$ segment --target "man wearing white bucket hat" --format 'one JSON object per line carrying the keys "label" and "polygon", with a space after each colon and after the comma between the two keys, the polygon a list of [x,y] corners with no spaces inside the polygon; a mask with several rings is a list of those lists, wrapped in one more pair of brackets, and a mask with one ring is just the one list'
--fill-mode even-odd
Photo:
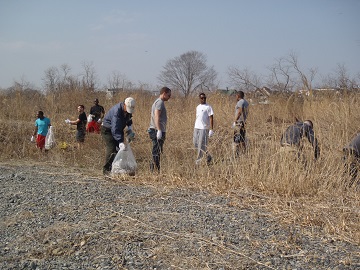
{"label": "man wearing white bucket hat", "polygon": [[134,113],[135,105],[135,100],[131,97],[127,97],[124,102],[121,102],[115,105],[108,111],[103,119],[101,130],[101,134],[106,146],[105,163],[103,167],[103,171],[104,175],[110,174],[111,170],[112,163],[119,149],[125,149],[124,138],[125,138],[124,131],[125,127],[127,127],[127,136],[133,138],[135,135],[132,129],[132,114]]}

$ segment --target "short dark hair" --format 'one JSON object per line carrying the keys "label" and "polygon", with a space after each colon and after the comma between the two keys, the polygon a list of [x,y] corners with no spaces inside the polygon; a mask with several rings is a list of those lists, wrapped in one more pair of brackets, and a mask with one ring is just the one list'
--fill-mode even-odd
{"label": "short dark hair", "polygon": [[83,109],[85,109],[84,105],[83,105],[79,104],[81,105],[77,105]]}
{"label": "short dark hair", "polygon": [[244,92],[240,90],[241,91],[237,91],[237,95],[241,98],[244,98]]}
{"label": "short dark hair", "polygon": [[199,97],[204,96],[206,97],[205,92],[204,94],[203,92],[199,94]]}
{"label": "short dark hair", "polygon": [[167,93],[172,92],[170,91],[172,90],[167,87],[162,87],[160,91],[160,95],[164,93]]}
{"label": "short dark hair", "polygon": [[38,114],[39,116],[43,116],[44,115],[43,111],[39,110],[41,111],[38,111]]}

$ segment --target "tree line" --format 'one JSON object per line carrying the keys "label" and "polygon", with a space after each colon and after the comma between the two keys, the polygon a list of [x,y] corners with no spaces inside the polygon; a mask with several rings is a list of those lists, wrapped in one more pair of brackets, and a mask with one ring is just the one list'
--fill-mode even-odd
{"label": "tree line", "polygon": [[[237,66],[229,66],[227,71],[228,79],[228,84],[239,90],[247,92],[265,87],[278,92],[292,92],[299,89],[312,91],[315,78],[319,76],[317,68],[312,68],[306,69],[302,68],[295,53],[290,53],[289,55],[275,59],[275,63],[267,67],[268,72],[265,76],[257,73],[247,68],[241,68]],[[196,92],[203,91],[212,91],[219,88],[218,74],[213,66],[209,66],[207,62],[207,57],[204,53],[197,51],[189,51],[167,61],[163,67],[157,79],[160,85],[165,85],[178,92],[186,97]],[[137,85],[127,79],[126,75],[116,71],[114,71],[109,75],[105,86],[100,86],[95,67],[92,62],[82,62],[82,73],[74,76],[71,72],[71,67],[67,64],[63,64],[59,67],[50,67],[44,71],[43,82],[42,89],[47,92],[59,91],[68,89],[73,90],[77,90],[94,91],[100,89],[116,89],[133,90],[137,89],[148,90],[148,84],[143,84]],[[358,91],[360,87],[360,71],[355,77],[351,77],[344,64],[337,64],[334,74],[328,75],[321,78],[321,84],[316,87],[331,89],[344,89],[352,91]],[[30,83],[23,79],[19,81],[15,81],[11,88],[20,89],[28,89],[33,87]]]}

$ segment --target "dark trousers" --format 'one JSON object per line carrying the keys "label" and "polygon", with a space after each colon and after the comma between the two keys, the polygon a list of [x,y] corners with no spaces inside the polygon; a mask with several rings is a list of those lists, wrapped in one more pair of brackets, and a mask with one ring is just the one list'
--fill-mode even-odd
{"label": "dark trousers", "polygon": [[148,131],[150,139],[152,140],[152,160],[150,164],[150,167],[151,171],[154,171],[155,167],[157,171],[160,171],[160,156],[163,150],[163,145],[165,140],[166,134],[165,132],[162,132],[162,137],[159,141],[156,137],[157,130],[153,129],[149,129]]}
{"label": "dark trousers", "polygon": [[115,141],[112,135],[111,130],[110,128],[106,128],[103,126],[101,126],[101,135],[105,144],[106,148],[105,160],[105,164],[103,167],[103,171],[104,173],[108,173],[111,172],[112,164],[113,161],[117,153],[117,141]]}

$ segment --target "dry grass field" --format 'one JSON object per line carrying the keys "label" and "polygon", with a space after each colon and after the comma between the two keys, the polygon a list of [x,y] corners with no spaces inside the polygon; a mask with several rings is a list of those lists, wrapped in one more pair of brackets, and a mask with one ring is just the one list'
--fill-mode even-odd
{"label": "dry grass field", "polygon": [[[64,120],[68,118],[74,120],[77,116],[77,104],[84,104],[87,115],[95,97],[100,99],[100,103],[107,110],[116,103],[123,100],[130,95],[136,99],[137,105],[133,120],[136,139],[131,145],[138,163],[138,171],[132,181],[146,185],[188,188],[199,190],[205,190],[233,198],[236,204],[237,194],[245,192],[259,198],[280,222],[312,228],[319,228],[333,237],[354,243],[360,244],[360,192],[356,185],[348,187],[348,178],[343,173],[341,154],[342,147],[359,131],[360,117],[360,94],[345,94],[334,97],[327,96],[310,98],[301,101],[280,97],[272,98],[270,103],[265,105],[254,104],[250,108],[247,130],[250,145],[248,153],[237,159],[232,158],[232,131],[231,126],[236,98],[216,93],[208,93],[208,102],[214,108],[215,134],[210,140],[209,150],[215,160],[211,166],[203,165],[196,169],[194,165],[195,154],[192,143],[192,137],[197,97],[185,99],[174,94],[166,104],[169,118],[167,139],[164,146],[161,177],[149,173],[149,167],[151,142],[146,131],[149,124],[151,106],[156,97],[141,91],[119,93],[110,100],[106,99],[104,92],[88,93],[80,91],[64,91],[42,95],[31,94],[23,92],[0,93],[1,129],[0,133],[1,151],[1,160],[19,163],[34,162],[59,166],[85,168],[94,175],[101,176],[105,148],[99,134],[87,134],[83,151],[76,150],[75,135],[75,126],[66,125]],[[311,148],[305,148],[305,154],[310,162],[305,166],[286,159],[279,153],[279,141],[282,133],[289,124],[293,122],[295,115],[304,120],[311,119],[314,123],[315,134],[320,143],[321,155],[317,162],[313,162]],[[50,118],[55,130],[55,136],[58,146],[64,141],[70,146],[65,150],[58,147],[50,150],[46,156],[41,155],[30,140],[34,127],[35,117],[38,110],[43,110],[46,116]]]}

